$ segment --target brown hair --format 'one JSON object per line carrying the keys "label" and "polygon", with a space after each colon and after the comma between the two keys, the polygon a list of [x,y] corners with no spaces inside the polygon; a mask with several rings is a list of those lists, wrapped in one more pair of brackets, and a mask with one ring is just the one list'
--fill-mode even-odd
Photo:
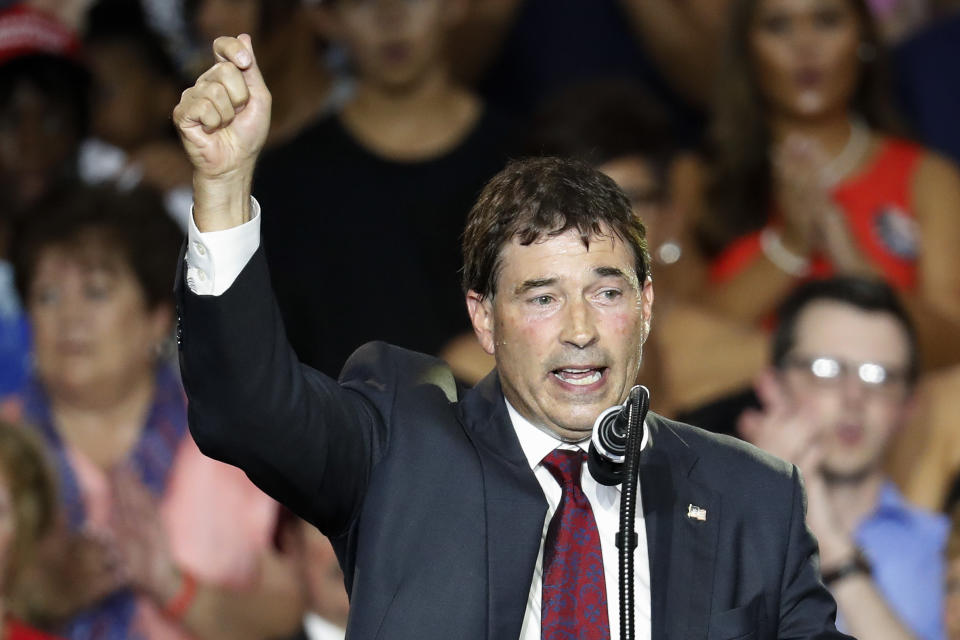
{"label": "brown hair", "polygon": [[[714,117],[709,135],[710,152],[713,171],[707,194],[710,211],[700,221],[697,235],[708,255],[716,254],[736,238],[762,227],[766,222],[772,199],[772,169],[769,155],[771,140],[765,116],[765,108],[750,52],[750,34],[760,0],[736,0],[731,10],[725,50],[714,108]],[[897,119],[890,104],[885,57],[878,31],[865,0],[848,0],[859,20],[862,45],[873,53],[870,60],[861,62],[858,83],[849,109],[864,119],[871,127],[889,132],[898,132]]]}
{"label": "brown hair", "polygon": [[10,548],[7,553],[9,564],[6,568],[4,587],[14,583],[21,572],[34,558],[38,542],[52,529],[56,511],[56,496],[55,483],[42,448],[34,436],[23,427],[0,421],[0,480],[6,483],[9,492],[12,516],[14,520],[14,533]]}
{"label": "brown hair", "polygon": [[153,309],[161,304],[173,302],[173,284],[182,236],[178,228],[168,216],[160,195],[147,189],[121,191],[114,187],[87,187],[79,186],[57,192],[40,202],[24,219],[15,236],[13,258],[17,288],[23,300],[27,300],[38,259],[43,251],[52,247],[63,247],[82,253],[87,249],[99,259],[119,258],[130,267],[142,289],[148,308]]}
{"label": "brown hair", "polygon": [[501,249],[514,238],[526,246],[542,238],[560,235],[571,229],[577,229],[585,245],[594,237],[612,236],[626,243],[635,255],[637,279],[642,283],[649,273],[649,258],[643,223],[633,213],[629,200],[612,179],[582,162],[553,158],[532,158],[512,162],[486,184],[469,215],[463,237],[464,263],[462,285],[465,291],[472,290],[484,297],[494,295],[501,266]]}

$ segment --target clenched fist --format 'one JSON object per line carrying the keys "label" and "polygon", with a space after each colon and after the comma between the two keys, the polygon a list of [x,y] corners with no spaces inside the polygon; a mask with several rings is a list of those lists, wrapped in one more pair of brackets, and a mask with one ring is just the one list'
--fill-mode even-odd
{"label": "clenched fist", "polygon": [[249,219],[249,191],[256,159],[265,142],[270,124],[271,96],[257,65],[250,37],[244,34],[237,37],[220,37],[214,42],[213,49],[217,62],[199,77],[195,85],[184,92],[173,112],[173,119],[194,169],[195,219],[201,231],[211,231],[235,226]]}

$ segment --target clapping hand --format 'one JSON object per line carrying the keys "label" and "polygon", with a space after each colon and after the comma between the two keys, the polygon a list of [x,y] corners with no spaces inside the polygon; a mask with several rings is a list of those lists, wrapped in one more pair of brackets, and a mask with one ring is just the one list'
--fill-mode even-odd
{"label": "clapping hand", "polygon": [[167,602],[179,589],[181,578],[170,549],[166,531],[161,519],[157,501],[134,472],[124,467],[111,473],[111,488],[113,496],[113,507],[111,525],[115,544],[125,579],[134,588],[154,598],[161,603]]}
{"label": "clapping hand", "polygon": [[793,133],[774,152],[773,162],[775,190],[782,218],[782,237],[789,250],[799,255],[807,255],[818,250],[842,273],[871,274],[875,271],[860,251],[843,214],[833,199],[834,178],[826,173],[832,159],[818,141]]}

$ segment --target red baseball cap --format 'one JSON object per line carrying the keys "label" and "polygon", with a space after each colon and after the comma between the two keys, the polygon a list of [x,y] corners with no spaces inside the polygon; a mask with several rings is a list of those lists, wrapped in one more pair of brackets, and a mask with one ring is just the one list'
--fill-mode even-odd
{"label": "red baseball cap", "polygon": [[80,41],[76,33],[49,14],[36,10],[21,3],[0,11],[0,65],[14,58],[35,54],[66,58],[78,63],[81,49]]}

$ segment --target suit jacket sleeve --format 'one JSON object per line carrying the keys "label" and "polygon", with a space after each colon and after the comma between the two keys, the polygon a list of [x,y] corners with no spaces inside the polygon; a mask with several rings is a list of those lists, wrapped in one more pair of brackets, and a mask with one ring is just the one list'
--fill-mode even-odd
{"label": "suit jacket sleeve", "polygon": [[390,406],[388,385],[368,383],[361,364],[350,382],[342,384],[300,363],[289,345],[273,294],[263,250],[259,248],[232,286],[222,296],[197,296],[185,285],[182,273],[177,275],[178,339],[182,375],[189,402],[189,428],[201,451],[211,457],[241,468],[261,489],[331,536],[343,532],[357,515],[373,467],[387,443],[387,422],[380,410]]}
{"label": "suit jacket sleeve", "polygon": [[830,640],[849,640],[849,636],[843,634],[835,629],[836,606],[833,598],[820,580],[820,575],[817,542],[806,525],[806,503],[801,476],[795,465],[792,470],[793,504],[781,591],[778,638],[782,640],[807,639]]}

